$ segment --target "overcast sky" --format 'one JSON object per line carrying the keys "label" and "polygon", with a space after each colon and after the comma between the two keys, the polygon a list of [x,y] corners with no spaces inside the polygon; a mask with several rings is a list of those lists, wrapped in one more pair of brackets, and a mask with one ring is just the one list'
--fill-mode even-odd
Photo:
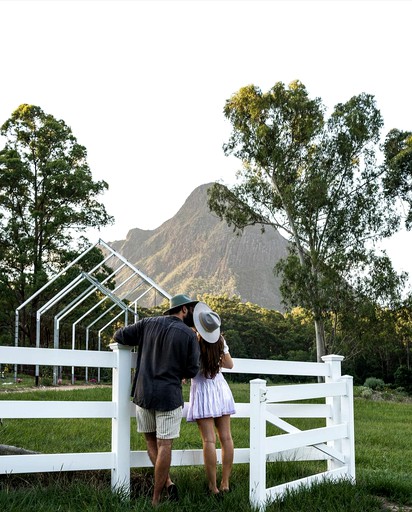
{"label": "overcast sky", "polygon": [[[68,124],[79,142],[87,148],[89,163],[95,180],[105,179],[111,188],[101,199],[116,220],[114,226],[90,234],[93,243],[100,237],[107,242],[125,238],[131,228],[154,229],[175,214],[195,187],[216,180],[232,183],[240,162],[224,156],[221,145],[228,139],[230,127],[223,115],[224,101],[246,84],[254,84],[266,91],[279,81],[288,84],[297,78],[304,83],[312,97],[320,97],[328,108],[362,92],[373,93],[385,121],[383,136],[391,128],[412,130],[411,0],[301,0],[206,0],[150,0],[67,0],[0,0],[1,40],[0,123],[4,122],[21,103],[34,104]],[[412,258],[407,254],[412,248],[412,234],[403,234],[395,238],[387,247],[397,269],[412,272]]]}

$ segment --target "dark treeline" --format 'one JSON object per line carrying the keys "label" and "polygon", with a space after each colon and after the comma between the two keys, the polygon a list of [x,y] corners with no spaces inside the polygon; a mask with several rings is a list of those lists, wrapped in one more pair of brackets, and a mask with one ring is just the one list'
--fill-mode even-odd
{"label": "dark treeline", "polygon": [[[353,376],[355,385],[363,385],[366,379],[370,377],[381,379],[387,384],[397,387],[401,386],[412,393],[412,371],[410,363],[411,310],[405,307],[398,311],[370,309],[365,308],[359,316],[347,314],[343,319],[331,314],[326,326],[328,353],[345,356],[342,366],[342,372]],[[219,313],[222,319],[222,329],[234,358],[242,358],[296,361],[316,361],[316,343],[314,325],[311,314],[300,307],[286,313],[266,309],[254,304],[241,302],[240,297],[223,295],[203,295],[198,297]],[[99,323],[88,332],[88,349],[93,350],[109,350],[108,345],[115,330],[123,324],[123,320],[118,319],[98,336]],[[54,317],[50,310],[41,320],[41,347],[53,348]],[[11,314],[2,316],[2,335],[0,339],[0,345],[14,345],[14,318]],[[62,320],[59,330],[59,348],[71,349],[73,344],[71,317]],[[149,308],[137,307],[138,318],[161,315],[166,308],[168,301],[164,301],[160,306]],[[76,327],[75,349],[85,349],[85,324],[79,323]],[[22,336],[19,341],[19,346],[35,346],[33,336]],[[231,377],[236,380],[247,381],[251,377],[235,374]],[[91,303],[88,301],[80,306],[82,310],[87,310]],[[84,372],[79,368],[76,374],[81,380]],[[29,368],[23,369],[25,373],[32,373]],[[28,326],[32,323],[26,318]],[[75,314],[79,318],[80,312]],[[33,318],[35,313],[31,311]]]}
{"label": "dark treeline", "polygon": [[[353,376],[355,384],[362,385],[369,376],[382,379],[386,384],[398,385],[396,376],[400,373],[399,368],[411,378],[409,351],[411,329],[410,310],[395,311],[371,310],[366,309],[362,311],[363,316],[349,315],[343,320],[331,315],[326,327],[328,352],[345,356],[342,366],[342,372]],[[297,361],[316,361],[316,342],[314,325],[311,315],[300,307],[284,314],[249,303],[242,303],[238,297],[204,295],[199,298],[207,303],[218,312],[222,319],[222,328],[233,357],[246,358]],[[148,309],[139,309],[140,317],[162,314],[164,307]]]}

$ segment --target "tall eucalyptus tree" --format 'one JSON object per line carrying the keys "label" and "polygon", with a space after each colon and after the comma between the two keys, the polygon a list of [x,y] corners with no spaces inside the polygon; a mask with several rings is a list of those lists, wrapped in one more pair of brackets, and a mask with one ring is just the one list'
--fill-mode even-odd
{"label": "tall eucalyptus tree", "polygon": [[378,163],[380,133],[384,122],[372,95],[363,93],[335,106],[333,112],[326,119],[326,109],[320,98],[311,99],[304,85],[296,80],[287,87],[282,83],[277,83],[266,94],[253,84],[242,88],[225,102],[224,113],[232,126],[230,138],[223,148],[226,155],[234,155],[242,161],[242,167],[238,172],[236,184],[230,188],[218,183],[209,189],[209,208],[239,230],[252,223],[277,228],[290,240],[290,256],[278,264],[276,269],[283,277],[282,292],[285,303],[291,307],[300,306],[312,312],[315,328],[318,361],[326,353],[325,320],[331,313],[338,314],[361,298],[370,297],[382,303],[398,295],[405,277],[394,272],[391,263],[385,254],[376,250],[375,244],[398,229],[400,218],[396,206],[396,192],[390,195],[384,185],[390,171],[388,163]]}

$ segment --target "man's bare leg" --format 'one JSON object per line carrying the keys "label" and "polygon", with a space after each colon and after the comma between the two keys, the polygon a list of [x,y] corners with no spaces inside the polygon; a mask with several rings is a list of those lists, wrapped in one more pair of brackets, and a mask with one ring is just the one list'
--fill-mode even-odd
{"label": "man's bare leg", "polygon": [[155,477],[152,504],[154,506],[158,505],[160,501],[162,491],[166,485],[167,488],[171,483],[169,473],[171,463],[172,439],[157,439],[157,456],[155,464]]}
{"label": "man's bare leg", "polygon": [[[158,454],[158,446],[157,442],[156,433],[146,433],[145,436],[147,447],[147,451],[150,459],[154,467],[156,466],[156,462]],[[170,477],[170,474],[167,475],[166,483],[166,487],[169,487],[173,482]]]}

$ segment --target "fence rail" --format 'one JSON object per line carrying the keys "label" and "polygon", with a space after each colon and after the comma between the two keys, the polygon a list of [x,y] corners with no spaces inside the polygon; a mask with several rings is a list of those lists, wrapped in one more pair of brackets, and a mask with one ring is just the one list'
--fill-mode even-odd
{"label": "fence rail", "polygon": [[[343,356],[326,356],[323,363],[316,363],[234,359],[234,369],[225,372],[258,375],[284,375],[324,377],[325,383],[283,386],[267,386],[265,381],[258,379],[251,380],[250,403],[237,403],[234,418],[250,418],[250,448],[235,448],[234,463],[250,463],[250,482],[249,491],[251,504],[261,509],[271,500],[282,495],[286,490],[304,484],[311,484],[326,478],[332,479],[339,477],[355,479],[352,378],[341,376],[340,367]],[[0,400],[0,418],[112,418],[111,452],[11,455],[0,456],[0,474],[107,469],[111,471],[111,484],[113,489],[122,488],[128,493],[130,489],[130,467],[152,467],[147,451],[130,451],[130,418],[135,415],[135,408],[129,398],[131,370],[135,366],[136,354],[131,352],[129,347],[112,343],[110,351],[96,351],[11,347],[0,347],[0,360],[2,364],[18,364],[112,368],[112,401],[21,401]],[[328,460],[328,471],[266,490],[266,462],[279,460]],[[172,466],[203,465],[203,453],[200,448],[172,451]],[[326,427],[301,431],[281,418],[304,418],[325,418]],[[285,434],[266,438],[266,421],[284,430]],[[289,403],[285,402],[325,397],[325,404]],[[221,451],[217,449],[217,461],[221,464]],[[187,403],[182,414],[186,417]]]}

